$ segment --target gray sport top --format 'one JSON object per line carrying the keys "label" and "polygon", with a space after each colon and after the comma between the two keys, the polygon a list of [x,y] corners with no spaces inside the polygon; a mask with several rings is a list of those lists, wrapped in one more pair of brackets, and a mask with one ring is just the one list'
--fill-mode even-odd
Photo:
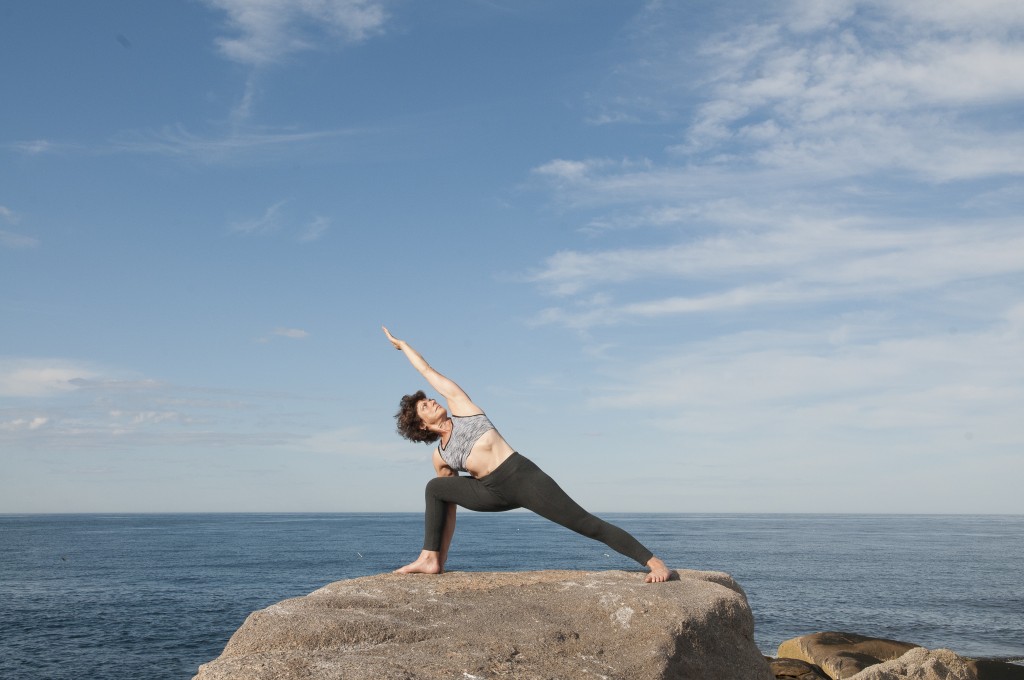
{"label": "gray sport top", "polygon": [[484,413],[467,416],[452,416],[452,430],[447,446],[438,445],[438,452],[447,465],[457,471],[466,471],[465,463],[469,456],[473,446],[486,432],[496,429]]}

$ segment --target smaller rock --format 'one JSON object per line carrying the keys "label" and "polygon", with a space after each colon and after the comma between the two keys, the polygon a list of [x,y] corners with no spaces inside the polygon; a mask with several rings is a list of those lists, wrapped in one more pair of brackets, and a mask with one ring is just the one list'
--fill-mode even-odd
{"label": "smaller rock", "polygon": [[833,680],[843,680],[879,663],[896,659],[917,646],[909,643],[842,632],[822,632],[791,639],[779,645],[777,656],[781,658],[790,658],[802,660],[818,666]]}
{"label": "smaller rock", "polygon": [[984,660],[975,660],[971,662],[974,666],[979,680],[1024,680],[1024,666],[1000,661]]}
{"label": "smaller rock", "polygon": [[798,659],[786,658],[769,659],[769,667],[776,680],[832,680],[819,666]]}
{"label": "smaller rock", "polygon": [[960,656],[947,649],[929,650],[921,646],[910,650],[897,659],[885,662],[871,667],[851,677],[850,680],[979,680],[974,664],[971,660]]}

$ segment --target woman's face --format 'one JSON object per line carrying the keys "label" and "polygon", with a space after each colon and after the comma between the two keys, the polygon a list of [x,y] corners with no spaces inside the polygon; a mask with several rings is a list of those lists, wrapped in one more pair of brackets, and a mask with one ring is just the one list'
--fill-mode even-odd
{"label": "woman's face", "polygon": [[421,399],[416,406],[417,414],[424,425],[425,429],[429,429],[433,426],[443,422],[447,416],[446,410],[434,399]]}

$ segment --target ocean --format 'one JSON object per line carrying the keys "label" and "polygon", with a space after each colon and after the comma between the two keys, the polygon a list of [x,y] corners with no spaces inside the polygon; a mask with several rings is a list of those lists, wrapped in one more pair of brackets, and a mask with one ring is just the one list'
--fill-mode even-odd
{"label": "ocean", "polygon": [[[422,540],[422,517],[419,513],[345,514],[0,515],[0,678],[91,680],[134,678],[188,680],[202,663],[215,658],[249,613],[289,597],[303,595],[332,581],[389,571],[415,558]],[[727,571],[744,587],[754,613],[757,645],[770,656],[784,639],[812,632],[839,630],[951,649],[962,655],[1024,662],[1024,516],[701,514],[608,514],[601,516],[629,530],[673,567]],[[636,569],[636,565],[604,547],[526,512],[483,514],[460,512],[448,570],[460,571]]]}

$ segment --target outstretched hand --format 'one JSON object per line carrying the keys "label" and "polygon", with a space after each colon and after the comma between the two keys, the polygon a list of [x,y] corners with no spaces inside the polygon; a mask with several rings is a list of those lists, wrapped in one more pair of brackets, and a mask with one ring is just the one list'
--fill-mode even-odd
{"label": "outstretched hand", "polygon": [[397,350],[401,351],[402,349],[403,341],[400,340],[394,337],[391,333],[386,327],[382,325],[382,328],[387,338]]}

